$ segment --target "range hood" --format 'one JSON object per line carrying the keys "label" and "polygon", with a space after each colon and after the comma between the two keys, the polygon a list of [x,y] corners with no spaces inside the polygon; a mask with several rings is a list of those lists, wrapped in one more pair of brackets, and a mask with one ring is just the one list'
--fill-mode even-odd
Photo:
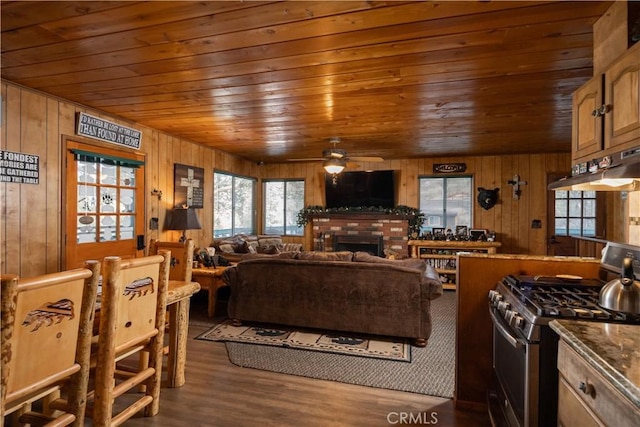
{"label": "range hood", "polygon": [[[624,156],[630,152],[615,156],[607,156],[611,166],[604,167],[600,167],[597,162],[591,162],[588,166],[594,172],[588,172],[561,179],[552,183],[548,187],[549,190],[599,191],[640,191],[640,153],[633,150],[631,155]],[[616,163],[612,158],[622,159]]]}

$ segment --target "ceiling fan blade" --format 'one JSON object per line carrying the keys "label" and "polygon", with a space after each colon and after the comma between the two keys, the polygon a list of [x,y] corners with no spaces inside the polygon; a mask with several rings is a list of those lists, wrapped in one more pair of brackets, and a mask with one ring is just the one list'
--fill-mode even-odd
{"label": "ceiling fan blade", "polygon": [[349,158],[350,161],[372,162],[382,162],[385,160],[381,157],[373,156],[366,157],[368,156],[354,156]]}
{"label": "ceiling fan blade", "polygon": [[327,159],[323,157],[319,157],[317,158],[306,158],[290,159],[286,159],[287,162],[307,162],[322,161]]}

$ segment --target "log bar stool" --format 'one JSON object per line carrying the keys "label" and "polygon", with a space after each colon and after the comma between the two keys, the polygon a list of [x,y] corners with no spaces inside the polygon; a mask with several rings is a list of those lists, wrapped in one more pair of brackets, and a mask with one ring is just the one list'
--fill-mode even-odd
{"label": "log bar stool", "polygon": [[[6,415],[13,414],[19,422],[40,425],[48,423],[58,426],[72,425],[83,426],[90,364],[92,329],[100,269],[99,261],[87,261],[84,268],[21,279],[16,276],[2,276],[1,382],[0,387],[1,405],[0,412],[0,427]],[[31,403],[43,400],[43,411],[35,412],[30,409]],[[66,390],[66,401],[59,398],[61,389]]]}
{"label": "log bar stool", "polygon": [[188,333],[190,298],[200,290],[200,284],[192,281],[192,268],[195,245],[192,239],[187,239],[184,243],[159,241],[152,239],[150,243],[149,255],[156,255],[162,250],[171,250],[171,256],[168,291],[169,324],[167,373],[167,387],[181,387],[186,381],[185,373]]}
{"label": "log bar stool", "polygon": [[[95,362],[95,391],[89,394],[89,399],[93,398],[93,411],[87,410],[87,416],[92,416],[94,425],[100,427],[120,425],[144,408],[144,416],[153,416],[158,413],[162,371],[164,326],[167,301],[167,291],[171,253],[167,251],[162,251],[159,255],[123,260],[119,257],[105,257],[104,262],[97,355]],[[117,411],[114,411],[114,401],[143,384],[147,390],[141,397],[137,396],[134,402],[122,409],[124,400],[118,400]],[[133,368],[122,363],[128,356],[140,356],[140,352],[149,352],[149,364]]]}

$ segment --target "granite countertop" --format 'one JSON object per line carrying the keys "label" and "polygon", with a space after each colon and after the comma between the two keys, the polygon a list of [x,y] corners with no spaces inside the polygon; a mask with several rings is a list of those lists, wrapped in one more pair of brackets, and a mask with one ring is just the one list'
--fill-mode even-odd
{"label": "granite countertop", "polygon": [[609,381],[612,386],[618,390],[640,409],[640,325],[629,325],[609,323],[566,320],[554,320],[549,323],[551,328],[592,366]]}

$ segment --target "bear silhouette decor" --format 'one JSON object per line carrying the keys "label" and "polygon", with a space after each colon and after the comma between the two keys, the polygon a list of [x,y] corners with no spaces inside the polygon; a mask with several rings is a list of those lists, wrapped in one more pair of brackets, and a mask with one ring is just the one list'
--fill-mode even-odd
{"label": "bear silhouette decor", "polygon": [[477,199],[480,206],[486,210],[490,209],[495,205],[498,200],[498,196],[499,188],[496,188],[492,190],[486,189],[482,187],[478,188],[479,193]]}

